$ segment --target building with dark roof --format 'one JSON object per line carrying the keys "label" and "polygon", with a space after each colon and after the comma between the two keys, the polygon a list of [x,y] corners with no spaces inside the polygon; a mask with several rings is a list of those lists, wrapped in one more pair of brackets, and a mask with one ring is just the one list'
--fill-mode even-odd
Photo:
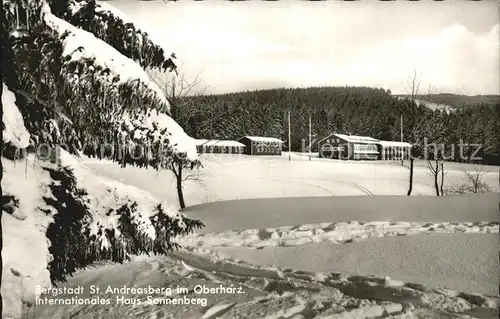
{"label": "building with dark roof", "polygon": [[245,145],[244,154],[251,155],[281,155],[282,153],[283,142],[279,139],[270,137],[245,136],[238,141]]}

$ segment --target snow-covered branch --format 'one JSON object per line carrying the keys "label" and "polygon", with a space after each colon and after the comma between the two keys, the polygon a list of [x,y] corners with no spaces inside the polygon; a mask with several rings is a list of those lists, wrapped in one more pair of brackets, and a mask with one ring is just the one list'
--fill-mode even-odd
{"label": "snow-covered branch", "polygon": [[1,97],[3,108],[3,142],[12,144],[15,147],[21,149],[28,147],[30,139],[30,135],[25,126],[23,118],[16,103],[16,97],[3,82],[3,92]]}
{"label": "snow-covered branch", "polygon": [[[93,175],[90,171],[83,167],[67,153],[62,150],[61,155],[63,170],[49,170],[54,181],[50,187],[56,201],[48,199],[47,204],[52,204],[58,211],[54,219],[55,232],[47,233],[54,236],[71,236],[63,242],[70,242],[74,236],[80,244],[68,248],[66,255],[61,252],[61,247],[51,247],[53,255],[64,258],[68,255],[75,257],[84,255],[84,267],[90,262],[105,259],[122,262],[132,254],[151,253],[164,253],[178,247],[174,240],[176,236],[190,233],[195,228],[202,227],[201,223],[183,216],[168,204],[155,201],[149,194],[134,187],[125,185],[111,180]],[[52,264],[54,268],[52,273],[62,274],[73,273],[74,269],[68,269],[68,261],[56,258]],[[73,225],[79,229],[68,229],[64,232],[57,230],[65,225]],[[61,265],[53,264],[57,261],[61,261]],[[71,223],[68,219],[75,219]]]}
{"label": "snow-covered branch", "polygon": [[72,0],[68,1],[50,1],[52,12],[57,16],[69,22],[75,26],[90,32],[98,38],[108,43],[125,56],[137,62],[143,67],[164,70],[175,70],[174,54],[164,49],[158,42],[153,40],[149,34],[137,28],[129,17],[120,11],[105,3],[92,0]]}
{"label": "snow-covered branch", "polygon": [[[108,72],[101,74],[101,77],[107,76],[108,77],[99,79],[109,85],[113,84],[118,85],[127,83],[132,86],[136,84],[139,89],[153,101],[163,104],[168,103],[163,92],[149,77],[141,67],[132,60],[126,57],[103,41],[97,38],[91,33],[82,30],[57,17],[50,12],[46,12],[44,18],[50,29],[54,30],[63,43],[63,50],[62,54],[65,61],[65,65],[68,66],[77,61],[92,61],[95,66],[99,66]],[[94,68],[91,67],[87,70],[80,70],[85,73],[90,72],[95,77]],[[74,77],[75,82],[82,79]]]}
{"label": "snow-covered branch", "polygon": [[122,145],[136,146],[141,148],[139,155],[135,157],[129,156],[125,156],[128,154],[115,154],[122,157],[123,164],[129,164],[143,166],[151,166],[157,169],[163,169],[167,167],[169,163],[174,162],[184,165],[197,165],[199,161],[194,139],[187,135],[181,127],[169,116],[160,112],[155,109],[150,109],[140,113],[136,112],[133,114],[125,112],[121,118],[115,121],[116,129],[119,138],[118,142]]}

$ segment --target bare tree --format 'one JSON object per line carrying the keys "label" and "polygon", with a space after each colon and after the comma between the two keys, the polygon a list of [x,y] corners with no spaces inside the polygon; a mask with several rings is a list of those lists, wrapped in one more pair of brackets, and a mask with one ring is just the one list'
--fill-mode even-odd
{"label": "bare tree", "polygon": [[[206,88],[198,89],[201,83],[200,74],[196,75],[193,80],[189,80],[182,71],[182,66],[180,66],[175,74],[148,72],[150,76],[162,89],[169,103],[171,117],[179,123],[183,123],[182,119],[190,116],[188,110],[192,108],[185,107],[191,102],[188,97],[200,95],[204,94]],[[178,196],[179,204],[182,209],[186,208],[183,190],[183,186],[186,181],[194,182],[205,188],[199,168],[201,163],[194,168],[188,161],[180,160],[175,160],[170,162],[166,165],[166,169],[170,171],[174,174],[176,181],[176,187]]]}
{"label": "bare tree", "polygon": [[[421,84],[421,75],[417,74],[416,69],[408,77],[405,84],[405,88],[407,93],[410,97],[410,112],[406,113],[410,115],[410,125],[413,140],[417,134],[416,121],[416,104],[415,100],[419,93]],[[412,148],[409,155],[410,164],[409,187],[407,194],[407,197],[411,195],[413,187],[414,167],[415,150]]]}
{"label": "bare tree", "polygon": [[[424,119],[417,122],[418,118],[418,105],[425,105],[433,100],[433,96],[436,92],[436,88],[432,85],[429,85],[425,99],[419,100],[417,105],[417,99],[421,97],[422,75],[414,71],[408,77],[406,81],[406,91],[409,96],[409,100],[410,104],[409,111],[405,113],[410,115],[409,123],[410,133],[409,131],[410,138],[417,142],[428,136],[436,137],[443,130],[443,126],[434,126],[428,124],[431,119]],[[437,197],[443,194],[443,188],[445,172],[443,161],[440,159],[442,154],[438,154],[436,153],[434,158],[435,166],[427,157],[427,165],[431,173],[435,178],[435,185]],[[422,151],[421,147],[416,142],[411,149],[409,171],[410,169],[409,182],[409,186],[407,196],[411,195],[413,189],[414,169],[414,161],[415,157],[420,156]],[[438,181],[440,172],[441,174],[441,186]]]}
{"label": "bare tree", "polygon": [[444,162],[441,162],[441,181],[440,188],[441,196],[445,195],[444,194],[444,189],[443,191],[444,183],[444,179],[445,173],[444,166]]}
{"label": "bare tree", "polygon": [[490,192],[491,188],[483,181],[483,175],[488,172],[482,170],[481,166],[475,166],[472,171],[466,170],[464,170],[465,175],[466,174],[468,181],[470,185],[470,189],[472,193],[479,193]]}
{"label": "bare tree", "polygon": [[188,111],[183,107],[192,101],[186,99],[191,96],[199,96],[205,94],[206,88],[200,88],[201,83],[200,74],[199,72],[193,79],[189,79],[182,70],[183,66],[181,65],[177,70],[177,74],[154,72],[152,71],[148,72],[150,76],[156,84],[158,84],[163,91],[169,103],[171,117],[178,122],[182,118],[188,115],[181,111]]}
{"label": "bare tree", "polygon": [[[443,141],[443,133],[445,129],[444,124],[434,118],[435,116],[439,116],[440,113],[432,112],[432,116],[423,119],[422,129],[424,136],[432,137],[433,144],[427,144],[427,138],[424,139],[424,157],[427,161],[427,166],[434,179],[434,185],[437,196],[442,196],[443,194],[445,171],[444,163],[446,147],[447,146],[439,141]],[[429,148],[433,146],[434,148],[433,152],[429,153]],[[439,177],[442,180],[439,182]]]}
{"label": "bare tree", "polygon": [[442,162],[438,158],[432,160],[428,159],[427,162],[427,166],[430,172],[433,177],[434,183],[434,187],[436,192],[436,196],[440,196],[442,195],[441,191],[442,187],[440,188],[439,183],[439,177],[441,173],[442,178],[441,183],[443,183],[444,175],[444,166]]}
{"label": "bare tree", "polygon": [[410,96],[410,102],[414,102],[419,95],[420,93],[420,89],[422,82],[421,80],[422,76],[420,73],[419,75],[415,69],[407,78],[405,83],[406,87],[407,94],[411,95]]}
{"label": "bare tree", "polygon": [[185,183],[189,181],[193,182],[199,185],[204,188],[206,187],[201,174],[198,167],[194,167],[190,166],[187,162],[179,162],[173,161],[168,163],[166,168],[174,174],[176,181],[176,186],[179,202],[181,209],[186,208],[183,190]]}

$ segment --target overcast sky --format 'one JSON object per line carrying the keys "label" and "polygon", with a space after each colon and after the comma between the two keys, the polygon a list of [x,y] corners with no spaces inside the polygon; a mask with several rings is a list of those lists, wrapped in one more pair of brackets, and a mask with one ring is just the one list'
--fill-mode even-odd
{"label": "overcast sky", "polygon": [[256,1],[235,2],[210,0],[201,2],[185,1],[172,2],[116,0],[108,2],[125,13],[154,36],[170,51],[175,52],[186,76],[193,77],[200,73],[202,84],[210,92],[227,92],[265,88],[346,85],[381,87],[396,93],[406,93],[402,82],[415,70],[421,74],[425,92],[429,84],[436,87],[438,92],[466,94],[500,94],[499,70],[499,10],[495,1],[468,2],[464,1],[440,2],[381,2],[369,1],[349,2],[331,1],[321,2],[289,1],[266,2]]}

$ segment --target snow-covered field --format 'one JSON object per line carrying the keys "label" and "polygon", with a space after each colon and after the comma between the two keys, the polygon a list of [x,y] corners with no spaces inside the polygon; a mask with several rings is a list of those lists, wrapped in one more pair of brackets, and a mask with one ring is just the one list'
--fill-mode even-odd
{"label": "snow-covered field", "polygon": [[[207,155],[200,175],[206,184],[205,189],[196,184],[186,184],[186,201],[189,206],[183,213],[201,220],[208,226],[197,234],[179,239],[185,249],[165,257],[139,257],[123,265],[104,264],[79,272],[60,287],[99,286],[103,292],[93,298],[110,298],[112,305],[39,305],[32,308],[26,318],[438,318],[497,317],[500,304],[497,287],[498,273],[498,194],[450,196],[395,196],[406,194],[408,170],[394,163],[362,163],[312,159],[294,153],[290,163],[286,154],[281,157],[251,157],[227,155]],[[168,173],[131,167],[121,168],[113,163],[84,160],[84,165],[92,169],[97,176],[107,177],[138,188],[170,203],[177,203],[174,182]],[[187,287],[188,291],[176,294],[175,288],[169,298],[180,304],[150,304],[146,294],[132,293],[125,296],[130,300],[141,300],[137,304],[117,306],[115,299],[123,294],[104,292],[108,286],[124,287]],[[432,180],[425,167],[416,165],[414,195],[433,195]],[[465,177],[458,164],[450,164],[445,178],[448,183],[465,183]],[[231,293],[197,293],[196,284],[208,287],[238,287]],[[498,191],[498,168],[485,168],[493,170],[482,177],[493,188]],[[164,296],[154,295],[156,301],[165,300]],[[191,304],[182,303],[186,298],[191,300]]]}
{"label": "snow-covered field", "polygon": [[[366,162],[344,161],[314,158],[310,162],[307,155],[291,154],[292,161],[285,152],[282,156],[253,156],[225,154],[205,154],[200,156],[205,167],[198,172],[205,184],[205,188],[189,180],[184,187],[187,206],[224,200],[259,198],[330,196],[377,195],[406,195],[408,187],[409,170],[395,162]],[[178,203],[173,176],[168,172],[158,172],[135,167],[128,167],[123,170],[116,164],[106,162],[98,163],[90,159],[86,164],[98,173],[126,183],[134,185],[172,203]],[[414,172],[413,195],[435,195],[432,177],[423,162],[416,162]],[[454,163],[445,163],[446,174],[444,188],[465,183],[467,178],[463,170],[475,170],[477,166]],[[499,192],[499,168],[485,166],[480,169],[484,172],[483,179],[495,192]]]}

